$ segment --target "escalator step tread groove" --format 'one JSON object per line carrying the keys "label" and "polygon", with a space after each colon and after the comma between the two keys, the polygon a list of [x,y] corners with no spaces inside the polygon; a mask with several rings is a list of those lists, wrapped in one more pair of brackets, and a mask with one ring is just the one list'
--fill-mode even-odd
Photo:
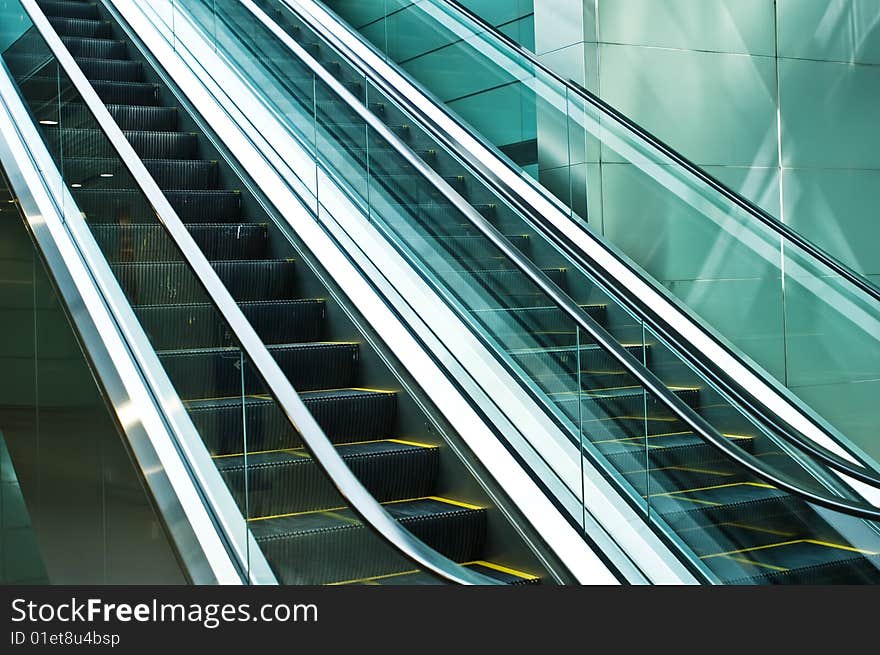
{"label": "escalator step tread groove", "polygon": [[[299,434],[294,430],[271,398],[246,397],[243,404],[240,396],[226,399],[219,398],[184,401],[189,413],[212,454],[219,455],[241,452],[241,436],[246,426],[250,450],[269,450],[298,448],[303,445]],[[333,443],[343,443],[384,438],[393,433],[397,407],[397,395],[394,391],[350,389],[303,391],[300,396],[312,415]]]}
{"label": "escalator step tread groove", "polygon": [[[268,452],[259,452],[216,459],[215,463],[237,500],[247,500],[248,510],[252,516],[272,516],[290,513],[325,510],[340,506],[341,499],[338,492],[309,455],[302,449]],[[337,450],[351,470],[380,503],[425,496],[431,493],[436,483],[439,469],[439,448],[435,446],[420,446],[387,440],[338,445]]]}

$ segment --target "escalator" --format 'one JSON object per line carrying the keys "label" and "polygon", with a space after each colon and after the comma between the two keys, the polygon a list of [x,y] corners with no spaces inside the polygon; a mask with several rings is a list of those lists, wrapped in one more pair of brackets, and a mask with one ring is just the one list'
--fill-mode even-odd
{"label": "escalator", "polygon": [[[528,584],[548,577],[538,560],[518,539],[464,467],[444,446],[443,436],[342,311],[329,292],[273,228],[259,204],[247,195],[228,166],[214,157],[209,144],[95,2],[40,1],[41,10],[206,258],[344,461],[389,514],[434,550],[497,583]],[[247,525],[281,583],[420,584],[441,579],[408,562],[375,536],[334,488],[239,347],[234,334],[194,276],[187,263],[80,94],[69,81],[34,27],[4,52],[4,60],[95,239],[221,475],[247,520]]]}
{"label": "escalator", "polygon": [[[228,3],[184,2],[179,9],[202,26],[219,51],[269,97],[291,134],[318,132],[318,156],[354,187],[368,188],[371,221],[387,234],[390,241],[465,310],[475,325],[502,347],[512,370],[530,381],[559,414],[571,421],[585,453],[604,463],[608,476],[635,492],[635,503],[690,551],[707,579],[723,583],[871,583],[880,580],[880,552],[875,523],[842,517],[773,482],[769,470],[799,481],[805,489],[839,488],[839,479],[804,476],[803,464],[812,458],[800,449],[806,440],[792,442],[739,414],[746,409],[695,370],[683,370],[673,345],[622,309],[610,291],[548,245],[547,240],[459,157],[369,79],[311,24],[279,2],[257,2],[276,23],[268,28],[259,12]],[[642,382],[600,338],[600,334],[618,336],[618,346],[665,381],[677,404],[647,390]],[[718,429],[737,459],[707,440],[677,403],[687,406]],[[572,297],[585,317],[580,324],[557,305],[551,287]],[[389,129],[387,133],[371,122],[339,88],[344,88]],[[516,253],[531,261],[539,277],[529,277]],[[320,81],[335,78],[340,87],[322,92]],[[306,75],[309,56],[324,71]],[[416,157],[426,163],[438,181],[418,165]],[[875,518],[873,509],[857,516]],[[843,497],[858,497],[843,487]],[[582,327],[596,323],[595,332]],[[268,45],[275,39],[285,46]]]}
{"label": "escalator", "polygon": [[[880,456],[874,435],[878,417],[875,403],[880,333],[880,289],[789,227],[801,220],[789,213],[785,224],[730,189],[594,95],[549,70],[540,59],[479,16],[481,4],[444,0],[387,2],[335,0],[261,0],[257,3],[332,69],[338,57],[353,57],[367,70],[380,71],[388,83],[376,97],[376,113],[389,127],[401,131],[426,163],[459,182],[474,202],[481,202],[465,162],[503,180],[517,201],[533,207],[540,230],[553,232],[589,259],[596,239],[637,274],[629,286],[644,280],[688,317],[733,357],[719,367],[723,369],[745,362],[736,375],[767,386],[833,434],[838,442],[849,442],[876,469]],[[433,131],[461,144],[458,162],[450,161],[394,102],[415,113]],[[642,311],[654,312],[657,323],[672,322],[649,296],[639,291]],[[522,139],[530,138],[529,156],[518,158]]]}
{"label": "escalator", "polygon": [[[312,66],[238,3],[178,3],[198,23],[221,23],[251,49],[247,62],[265,65],[258,73],[293,131],[320,133],[318,154],[340,178],[366,168],[372,226],[388,236],[389,252],[404,256],[458,308],[515,379],[539,398],[577,452],[602,474],[701,581],[727,583],[865,583],[880,580],[879,513],[826,467],[831,455],[811,452],[720,389],[643,320],[631,313],[612,290],[562,254],[493,189],[387,98],[377,102],[370,86],[306,26],[287,13],[282,27],[393,130],[383,134],[346,96],[330,86],[318,93]],[[413,398],[391,369],[394,356],[358,331],[348,313],[292,244],[193,115],[103,5],[67,1],[38,3],[63,43],[213,268],[341,457],[388,513],[434,550],[498,583],[529,583],[566,578],[549,572],[493,501],[498,493],[482,491],[446,443],[426,398]],[[96,240],[275,575],[280,582],[405,584],[436,581],[378,540],[334,489],[274,398],[269,385],[243,356],[235,335],[190,272],[186,261],[95,121],[93,112],[40,48],[31,31],[5,52],[5,60]],[[219,48],[235,64],[232,38]],[[413,153],[429,162],[434,175],[419,168]]]}

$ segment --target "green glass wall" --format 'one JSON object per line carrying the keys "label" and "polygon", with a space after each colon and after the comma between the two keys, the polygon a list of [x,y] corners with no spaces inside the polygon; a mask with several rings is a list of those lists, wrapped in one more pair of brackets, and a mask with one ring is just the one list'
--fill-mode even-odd
{"label": "green glass wall", "polygon": [[[880,284],[880,224],[874,216],[874,197],[880,184],[880,133],[876,121],[880,104],[880,2],[869,0],[598,0],[572,1],[534,0],[535,51],[550,68],[581,83],[679,151],[862,274]],[[694,247],[694,235],[666,235],[662,241],[640,237],[639,216],[680,211],[680,207],[665,205],[657,194],[633,192],[626,166],[600,157],[586,163],[589,194],[602,194],[590,221],[687,302],[705,314],[726,315],[739,322],[725,333],[809,403],[822,406],[824,415],[847,434],[868,438],[875,429],[857,409],[880,395],[880,382],[871,375],[855,384],[838,385],[860,350],[866,362],[876,358],[871,341],[840,340],[826,334],[827,346],[810,358],[797,357],[798,339],[778,340],[787,319],[804,325],[818,308],[806,306],[794,297],[785,298],[789,316],[753,311],[781,290],[758,271],[742,271],[735,276],[704,276],[700,270],[680,270],[675,249]],[[540,179],[552,186],[552,159],[542,157]],[[811,362],[808,366],[791,366],[790,361]]]}
{"label": "green glass wall", "polygon": [[0,350],[0,578],[0,584],[117,584],[184,583],[185,579],[159,519],[138,476],[43,263],[30,238],[14,196],[0,168]]}

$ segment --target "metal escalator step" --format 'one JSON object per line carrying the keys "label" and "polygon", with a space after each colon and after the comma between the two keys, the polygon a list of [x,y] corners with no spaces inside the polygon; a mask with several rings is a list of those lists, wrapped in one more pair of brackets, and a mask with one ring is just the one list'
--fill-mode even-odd
{"label": "metal escalator step", "polygon": [[[285,584],[325,584],[412,570],[412,565],[359,521],[348,508],[335,511],[306,513],[251,521],[249,526],[280,581]],[[486,525],[486,509],[437,498],[422,498],[385,504],[386,509],[417,537],[436,550],[454,560],[467,561],[477,559],[485,541]]]}
{"label": "metal escalator step", "polygon": [[76,62],[87,78],[91,81],[108,81],[143,82],[143,71],[141,63],[133,60],[113,59],[101,59],[77,57]]}
{"label": "metal escalator step", "polygon": [[[435,575],[424,571],[414,570],[397,573],[335,583],[349,585],[400,586],[440,585],[445,583]],[[538,576],[506,567],[487,561],[463,562],[461,566],[492,578],[504,584],[513,585],[527,585],[540,584],[541,580]]]}
{"label": "metal escalator step", "polygon": [[112,105],[107,105],[108,110],[122,130],[138,130],[172,132],[176,130],[178,114],[176,107],[127,105]]}
{"label": "metal escalator step", "polygon": [[762,582],[776,584],[856,584],[876,581],[880,564],[880,552],[852,547],[848,544],[808,538],[788,539],[760,546],[721,552],[701,557],[702,562],[710,567],[718,576],[732,584],[753,584]]}
{"label": "metal escalator step", "polygon": [[[160,350],[195,348],[230,347],[235,343],[226,323],[211,303],[145,306],[136,307],[135,311],[154,348]],[[239,303],[240,308],[265,344],[272,344],[317,341],[324,337],[325,304],[323,300],[288,300],[284,301],[256,301]]]}
{"label": "metal escalator step", "polygon": [[[537,343],[545,343],[549,346],[577,346],[578,339],[573,319],[556,306],[540,306],[535,307],[506,309],[500,308],[472,311],[472,315],[489,333],[498,337],[499,341],[510,348],[525,348]],[[582,305],[581,309],[599,323],[604,324],[606,317],[606,307],[602,305]]]}
{"label": "metal escalator step", "polygon": [[[632,384],[631,377],[620,363],[602,347],[592,344],[587,345],[535,347],[513,349],[509,351],[510,356],[534,379],[538,381],[545,393],[558,393],[569,392],[576,389],[579,373],[582,388],[586,390],[622,387]],[[628,344],[623,347],[641,362],[646,350],[641,344]],[[650,346],[646,349],[649,355]]]}
{"label": "metal escalator step", "polygon": [[[136,130],[123,132],[126,138],[140,158],[159,160],[192,159],[198,155],[198,141],[196,135],[178,132],[165,132]],[[43,131],[47,145],[57,153],[63,152],[65,156],[88,156],[106,158],[112,158],[117,152],[102,130],[92,129],[47,127]]]}
{"label": "metal escalator step", "polygon": [[149,82],[130,82],[97,80],[90,83],[102,102],[109,104],[132,105],[158,105],[160,97],[159,92],[160,88],[158,84]]}
{"label": "metal escalator step", "polygon": [[[149,222],[156,219],[155,213],[141,191],[133,189],[88,189],[83,188],[72,190],[80,210],[84,212],[90,223]],[[167,190],[163,193],[175,211],[183,221],[191,224],[201,222],[210,223],[241,221],[241,195],[235,191],[209,190]]]}
{"label": "metal escalator step", "polygon": [[[130,302],[135,305],[184,304],[206,302],[206,294],[187,265],[181,262],[161,263],[123,263],[111,265]],[[239,301],[292,299],[294,295],[294,262],[283,260],[259,260],[255,261],[228,261],[212,262],[212,266],[233,297]]]}
{"label": "metal escalator step", "polygon": [[126,42],[120,40],[88,38],[67,36],[61,36],[61,39],[68,51],[75,57],[82,57],[98,59],[126,59],[128,55]]}
{"label": "metal escalator step", "polygon": [[[417,237],[420,243],[419,250],[421,259],[430,265],[441,266],[450,262],[456,262],[464,268],[495,269],[513,269],[515,264],[485,237],[481,235],[461,235],[437,237],[425,237],[419,233]],[[506,239],[516,248],[526,248],[528,244],[528,236],[510,235]]]}
{"label": "metal escalator step", "polygon": [[[108,104],[107,109],[119,127],[124,130],[138,130],[172,132],[176,130],[177,124],[177,108],[173,107],[125,105]],[[49,120],[59,122],[63,128],[93,128],[97,125],[96,120],[86,105],[79,103],[66,103],[59,115],[58,106],[51,104],[38,108],[37,113],[37,120]]]}
{"label": "metal escalator step", "polygon": [[[200,399],[262,394],[266,393],[264,382],[248,363],[242,368],[240,352],[237,348],[216,348],[212,349],[195,349],[159,352],[159,356],[180,397],[186,399]],[[278,344],[267,347],[293,386],[300,391],[349,387],[353,385],[357,373],[359,358],[358,343],[336,342],[311,342],[298,344]]]}
{"label": "metal escalator step", "polygon": [[[437,276],[455,289],[469,288],[478,289],[479,298],[470,302],[475,310],[483,309],[543,306],[547,305],[547,298],[533,282],[520,270],[443,270],[436,270]],[[565,289],[566,270],[562,268],[542,269],[546,275],[557,285]]]}
{"label": "metal escalator step", "polygon": [[59,36],[69,37],[102,38],[112,38],[111,22],[95,19],[72,18],[49,16],[48,19],[53,28]]}
{"label": "metal escalator step", "polygon": [[[709,467],[720,461],[727,461],[727,456],[722,454],[718,449],[692,432],[687,431],[669,432],[656,431],[644,437],[644,426],[640,431],[632,434],[639,435],[601,440],[589,440],[618,471],[638,471],[643,469],[647,463],[651,468],[661,468],[675,466],[698,468]],[[752,451],[754,440],[748,436],[732,435],[724,435],[742,449]]]}
{"label": "metal escalator step", "polygon": [[[182,258],[179,250],[163,226],[156,224],[98,224],[91,227],[92,232],[106,257],[113,263],[132,262],[153,262],[176,261]],[[187,225],[189,232],[207,258],[214,261],[262,259],[266,256],[267,237],[267,226],[257,224],[203,223]]]}
{"label": "metal escalator step", "polygon": [[[319,467],[304,449],[249,453],[248,455],[219,456],[214,461],[241,508],[247,507],[251,516],[265,516],[330,509],[339,506],[342,500],[338,491]],[[437,480],[439,465],[439,447],[392,440],[382,440],[340,445],[336,448],[352,471],[376,499],[382,502],[426,496],[431,493]]]}
{"label": "metal escalator step", "polygon": [[[251,396],[242,401],[241,397],[184,401],[189,414],[211,453],[220,455],[241,452],[246,427],[249,449],[254,451],[298,448],[303,445],[301,440],[272,398]],[[332,442],[339,443],[378,439],[393,433],[396,414],[396,393],[392,391],[348,388],[300,393],[304,404]]]}
{"label": "metal escalator step", "polygon": [[[161,190],[211,190],[217,186],[217,165],[215,161],[199,160],[160,160],[144,159],[143,164]],[[83,189],[132,189],[134,183],[128,170],[120,159],[91,158],[81,157],[65,157],[65,180],[70,184],[80,184]]]}
{"label": "metal escalator step", "polygon": [[38,0],[38,5],[43,12],[48,16],[66,18],[89,19],[94,20],[99,18],[97,4],[89,2],[80,2],[48,0]]}

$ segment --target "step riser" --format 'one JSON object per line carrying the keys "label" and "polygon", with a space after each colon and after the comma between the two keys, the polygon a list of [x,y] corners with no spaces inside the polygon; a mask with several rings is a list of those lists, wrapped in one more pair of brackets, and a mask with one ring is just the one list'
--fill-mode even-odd
{"label": "step riser", "polygon": [[[110,114],[121,129],[130,131],[137,130],[172,132],[177,129],[177,110],[172,107],[117,105],[106,105]],[[40,108],[37,113],[38,120],[46,119],[60,122],[63,127],[77,129],[96,129],[97,121],[85,105],[69,103],[64,106],[59,117],[58,105],[50,105]]]}
{"label": "step riser", "polygon": [[[160,188],[167,190],[208,190],[217,187],[217,172],[215,163],[206,161],[166,160],[143,160],[144,166]],[[68,183],[77,183],[88,189],[103,189],[114,190],[129,189],[136,186],[127,170],[122,168],[117,160],[89,160],[81,158],[65,161],[65,178]],[[107,178],[99,177],[103,172],[113,172],[113,177]]]}
{"label": "step riser", "polygon": [[[94,225],[92,230],[104,254],[112,263],[131,262],[159,262],[181,260],[180,251],[161,226],[124,225],[120,226]],[[191,235],[207,258],[212,261],[261,259],[266,256],[267,236],[265,227],[254,225],[194,225],[188,227]]]}
{"label": "step riser", "polygon": [[[90,223],[100,223],[137,222],[148,223],[155,220],[155,214],[140,191],[126,190],[116,190],[96,191],[74,188],[73,193],[79,207],[86,215]],[[200,223],[237,222],[241,220],[241,199],[238,193],[224,191],[166,191],[165,195],[172,207],[181,219],[187,223]]]}
{"label": "step riser", "polygon": [[90,3],[41,1],[38,4],[41,10],[48,16],[65,18],[88,19],[93,20],[99,18],[97,5]]}
{"label": "step riser", "polygon": [[[242,390],[247,396],[267,393],[264,384],[248,364],[242,377],[241,361],[238,351],[230,351],[202,353],[190,351],[176,354],[161,354],[160,358],[179,395],[185,399],[241,396]],[[357,372],[358,356],[357,345],[340,346],[318,346],[310,348],[269,349],[294,387],[300,391],[352,387]]]}
{"label": "step riser", "polygon": [[[140,307],[135,310],[155,350],[202,348],[233,347],[234,340],[225,322],[219,317],[215,308],[202,305]],[[242,304],[241,309],[264,343],[271,344],[308,342],[322,340],[324,332],[324,307],[322,303],[280,304],[264,305]]]}
{"label": "step riser", "polygon": [[49,17],[49,21],[54,29],[60,36],[71,37],[93,38],[106,39],[112,38],[112,31],[109,23],[103,21],[71,18],[63,18]]}
{"label": "step riser", "polygon": [[118,41],[73,38],[61,36],[62,41],[66,47],[74,57],[78,57],[98,59],[123,59],[127,58],[127,48],[125,43]]}
{"label": "step riser", "polygon": [[101,60],[81,58],[77,58],[77,63],[87,78],[92,81],[143,82],[143,69],[140,62],[128,60]]}
{"label": "step riser", "polygon": [[[282,584],[324,584],[410,570],[415,566],[399,555],[365,527],[359,526],[347,530],[317,533],[258,542]],[[467,514],[420,521],[403,521],[404,525],[418,538],[448,557],[457,561],[468,561],[478,558],[485,539],[485,512],[474,512]]]}
{"label": "step riser", "polygon": [[[198,141],[194,135],[170,132],[161,133],[143,132],[127,132],[126,137],[139,157],[143,159],[194,159],[198,153]],[[52,150],[57,153],[63,152],[65,156],[112,158],[117,155],[115,149],[103,133],[96,130],[52,129],[44,129],[44,136],[47,143]]]}
{"label": "step riser", "polygon": [[[245,412],[247,424],[243,424],[242,407],[238,405],[216,407],[189,411],[191,417],[211,453],[222,455],[243,452],[243,427],[247,428],[249,450],[258,451],[299,448],[303,446],[300,436],[296,433],[273,401],[257,405],[247,405]],[[392,434],[396,415],[396,397],[393,393],[371,396],[356,396],[343,399],[318,399],[304,398],[305,405],[331,441],[335,443],[343,443],[382,438]]]}
{"label": "step riser", "polygon": [[[249,468],[246,477],[244,469],[221,472],[241,509],[247,509],[252,517],[271,516],[287,513],[329,509],[344,504],[338,491],[314,462],[310,459],[296,465]],[[432,493],[438,475],[439,457],[436,449],[420,449],[368,458],[345,458],[349,467],[372,495],[381,502],[425,496]]]}
{"label": "step riser", "polygon": [[[207,301],[206,293],[185,264],[152,264],[140,265],[116,264],[113,268],[127,297],[135,305],[187,304]],[[294,266],[292,262],[214,262],[213,266],[221,280],[235,299],[241,301],[294,299]]]}

